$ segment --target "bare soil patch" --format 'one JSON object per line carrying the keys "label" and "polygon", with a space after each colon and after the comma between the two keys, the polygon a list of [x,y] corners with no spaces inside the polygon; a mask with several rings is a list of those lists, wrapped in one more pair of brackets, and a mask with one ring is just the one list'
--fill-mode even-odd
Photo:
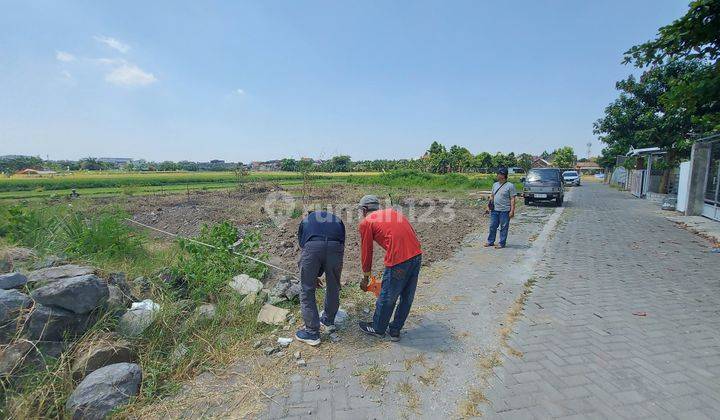
{"label": "bare soil patch", "polygon": [[[261,247],[269,256],[272,263],[289,270],[295,272],[300,251],[297,241],[297,227],[303,215],[300,211],[280,225],[268,213],[266,199],[271,192],[285,192],[279,185],[256,186],[252,191],[212,191],[192,192],[188,195],[182,194],[127,197],[122,205],[136,220],[154,227],[187,236],[196,236],[203,224],[229,220],[243,231],[254,229],[261,232],[263,240]],[[401,209],[411,219],[422,244],[424,265],[448,258],[462,243],[465,236],[472,231],[480,228],[486,224],[481,208],[474,200],[465,199],[459,200],[447,199],[448,193],[419,192],[402,194],[402,199],[395,199],[393,204]],[[354,282],[361,276],[359,240],[357,226],[360,216],[355,206],[361,196],[371,192],[368,188],[350,185],[314,188],[309,206],[330,209],[344,219],[347,231],[343,278],[343,282]],[[383,267],[382,260],[384,252],[376,245],[374,257],[374,269],[379,272]],[[117,203],[117,199],[100,199],[108,204]],[[297,209],[302,208],[302,203],[297,199]],[[278,275],[271,272],[270,279]],[[153,236],[162,235],[150,231]]]}

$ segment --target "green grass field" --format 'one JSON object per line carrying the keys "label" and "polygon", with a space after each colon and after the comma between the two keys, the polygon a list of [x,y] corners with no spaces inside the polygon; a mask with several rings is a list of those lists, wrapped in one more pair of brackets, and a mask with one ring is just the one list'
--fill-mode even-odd
{"label": "green grass field", "polygon": [[[0,200],[13,200],[68,197],[74,187],[81,196],[126,196],[165,193],[183,193],[188,191],[230,189],[236,188],[241,184],[257,182],[276,182],[284,187],[292,187],[302,184],[302,174],[291,172],[254,172],[239,178],[232,172],[151,172],[147,173],[127,172],[82,172],[69,175],[39,178],[35,177],[14,176],[9,178],[0,178]],[[386,186],[396,188],[411,188],[441,190],[489,190],[495,177],[491,174],[452,174],[440,175],[411,171],[398,171],[385,173],[312,173],[313,185],[344,184]],[[519,179],[510,179],[518,185]]]}

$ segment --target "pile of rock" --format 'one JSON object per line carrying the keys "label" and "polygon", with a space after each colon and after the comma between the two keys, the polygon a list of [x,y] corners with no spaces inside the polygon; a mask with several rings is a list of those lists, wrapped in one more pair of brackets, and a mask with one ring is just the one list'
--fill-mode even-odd
{"label": "pile of rock", "polygon": [[246,296],[242,303],[243,305],[251,305],[258,301],[262,303],[266,302],[273,305],[286,301],[290,301],[298,299],[301,291],[301,286],[298,280],[289,276],[283,276],[270,288],[265,288],[262,282],[245,274],[241,274],[232,278],[229,286],[239,294]]}
{"label": "pile of rock", "polygon": [[[76,338],[85,333],[96,321],[105,310],[120,318],[120,331],[132,337],[140,334],[152,321],[160,306],[149,300],[133,303],[130,287],[123,274],[114,274],[105,279],[100,277],[94,268],[70,264],[53,265],[57,259],[52,259],[52,263],[36,264],[30,267],[43,267],[29,272],[15,271],[0,275],[0,377],[8,377],[28,366],[42,366],[46,357],[58,358]],[[134,356],[130,342],[113,333],[98,336],[91,341],[76,344],[72,350],[72,376],[79,384],[67,402],[68,416],[74,418],[102,418],[138,393],[142,376],[141,368],[133,362]],[[12,268],[17,269],[21,266],[13,262]]]}

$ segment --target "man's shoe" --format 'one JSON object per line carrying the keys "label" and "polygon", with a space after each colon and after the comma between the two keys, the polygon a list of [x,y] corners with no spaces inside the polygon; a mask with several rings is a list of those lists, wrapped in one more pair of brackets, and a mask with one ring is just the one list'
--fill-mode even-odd
{"label": "man's shoe", "polygon": [[312,346],[318,346],[321,342],[319,333],[315,333],[308,331],[305,329],[301,329],[296,332],[295,337],[297,340],[308,344]]}
{"label": "man's shoe", "polygon": [[336,331],[337,329],[335,325],[333,324],[326,324],[325,321],[321,320],[320,323],[321,332],[322,331],[328,333],[332,333]]}
{"label": "man's shoe", "polygon": [[359,324],[360,330],[369,335],[374,336],[378,338],[383,338],[385,334],[381,334],[377,333],[373,327],[371,322],[360,322]]}
{"label": "man's shoe", "polygon": [[493,243],[485,242],[483,246],[486,247],[492,247],[494,244]]}
{"label": "man's shoe", "polygon": [[494,248],[496,249],[500,249],[505,248],[505,245],[503,245],[497,244],[499,245],[495,245]]}
{"label": "man's shoe", "polygon": [[400,332],[398,331],[399,332],[388,331],[388,335],[389,335],[391,341],[396,342],[400,341]]}

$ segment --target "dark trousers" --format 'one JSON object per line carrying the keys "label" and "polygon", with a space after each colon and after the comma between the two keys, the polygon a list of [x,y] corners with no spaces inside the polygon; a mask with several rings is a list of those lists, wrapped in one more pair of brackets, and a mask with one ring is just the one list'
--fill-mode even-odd
{"label": "dark trousers", "polygon": [[313,332],[319,332],[320,322],[316,300],[317,279],[325,272],[326,293],[324,303],[324,323],[329,324],[334,324],[334,320],[339,308],[340,282],[344,252],[344,243],[333,241],[312,241],[306,243],[302,250],[299,264],[302,290],[300,296],[302,316],[307,330]]}
{"label": "dark trousers", "polygon": [[[410,311],[416,290],[421,263],[421,254],[406,261],[391,267],[387,267],[384,271],[380,295],[377,300],[373,321],[373,327],[377,333],[384,334],[387,328],[393,333],[397,333],[402,329]],[[394,310],[395,314],[392,323],[389,322]],[[397,310],[395,307],[397,301]]]}
{"label": "dark trousers", "polygon": [[496,235],[499,227],[500,232],[499,239],[499,246],[505,246],[508,234],[509,224],[510,220],[509,211],[495,211],[494,209],[491,213],[491,219],[488,238],[487,239],[487,243],[491,245],[495,243]]}

